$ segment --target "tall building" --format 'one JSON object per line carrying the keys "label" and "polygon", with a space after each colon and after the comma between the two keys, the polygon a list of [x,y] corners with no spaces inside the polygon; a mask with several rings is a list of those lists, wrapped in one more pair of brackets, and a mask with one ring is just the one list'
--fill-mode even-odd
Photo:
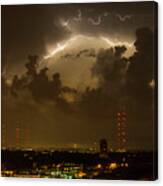
{"label": "tall building", "polygon": [[117,149],[120,152],[124,152],[126,151],[127,137],[126,131],[127,127],[127,115],[124,107],[123,109],[122,109],[118,111],[116,116],[117,124]]}
{"label": "tall building", "polygon": [[107,158],[108,156],[108,147],[107,140],[105,139],[101,139],[100,142],[100,157],[103,158]]}

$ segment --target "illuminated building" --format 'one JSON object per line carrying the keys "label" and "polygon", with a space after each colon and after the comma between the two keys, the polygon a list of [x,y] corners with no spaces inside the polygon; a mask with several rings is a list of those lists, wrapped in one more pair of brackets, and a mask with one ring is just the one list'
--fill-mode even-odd
{"label": "illuminated building", "polygon": [[127,119],[127,115],[125,110],[124,108],[122,109],[118,112],[117,113],[116,117],[117,123],[117,133],[118,147],[118,151],[121,152],[125,152],[126,150],[127,137],[126,136],[126,130],[127,124],[126,126],[127,121],[126,123]]}
{"label": "illuminated building", "polygon": [[108,147],[106,139],[101,139],[100,142],[100,157],[103,158],[107,158],[108,156]]}

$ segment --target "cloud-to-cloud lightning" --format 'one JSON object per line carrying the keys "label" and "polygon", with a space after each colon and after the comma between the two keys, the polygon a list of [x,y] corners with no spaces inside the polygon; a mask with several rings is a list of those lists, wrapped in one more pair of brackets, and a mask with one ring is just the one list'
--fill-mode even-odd
{"label": "cloud-to-cloud lightning", "polygon": [[[56,47],[47,55],[44,56],[44,59],[46,59],[50,58],[54,56],[58,53],[62,51],[67,47],[72,44],[72,42],[76,40],[76,41],[82,37],[89,39],[93,39],[94,37],[83,35],[80,34],[73,36],[65,41],[60,43],[57,43]],[[108,47],[112,46],[113,47],[118,45],[122,46],[120,45],[124,45],[128,48],[132,47],[133,45],[133,43],[126,42],[126,41],[124,42],[120,41],[114,42],[110,39],[106,37],[102,36],[100,36],[99,39],[105,41],[108,45]]]}
{"label": "cloud-to-cloud lightning", "polygon": [[133,43],[125,42],[127,41],[123,42],[119,41],[118,42],[114,42],[109,39],[109,38],[101,36],[100,38],[108,43],[108,45],[112,46],[121,45],[119,46],[124,45],[127,47],[132,47],[133,45]]}
{"label": "cloud-to-cloud lightning", "polygon": [[81,21],[82,19],[82,14],[81,10],[78,10],[78,16],[73,18],[73,20],[77,21]]}
{"label": "cloud-to-cloud lightning", "polygon": [[117,16],[118,18],[121,22],[123,22],[127,20],[132,18],[132,15],[127,15],[129,14],[122,16],[124,15],[116,14],[116,18]]}
{"label": "cloud-to-cloud lightning", "polygon": [[57,45],[50,54],[49,54],[45,56],[44,55],[44,59],[47,59],[55,55],[59,52],[64,50],[72,41],[76,40],[78,36],[75,36],[71,38],[66,41],[67,42],[61,43],[57,43]]}
{"label": "cloud-to-cloud lightning", "polygon": [[75,17],[67,19],[68,20],[61,19],[61,21],[60,21],[62,26],[67,28],[68,30],[72,31],[72,29],[70,25],[71,25],[71,22],[76,21],[74,22],[78,22],[82,20],[82,14],[81,10],[78,10],[78,15]]}
{"label": "cloud-to-cloud lightning", "polygon": [[108,12],[106,12],[103,14],[98,16],[98,18],[96,20],[92,18],[88,18],[88,22],[89,22],[93,25],[97,26],[101,24],[103,18],[107,16],[108,16]]}
{"label": "cloud-to-cloud lightning", "polygon": [[49,54],[44,56],[44,59],[47,59],[54,56],[58,53],[64,50],[67,46],[71,45],[72,41],[78,40],[78,39],[82,37],[87,37],[85,38],[90,39],[93,37],[86,36],[79,34],[74,36],[73,36],[65,41],[61,43],[57,43],[56,47],[52,50],[53,51],[49,53]]}

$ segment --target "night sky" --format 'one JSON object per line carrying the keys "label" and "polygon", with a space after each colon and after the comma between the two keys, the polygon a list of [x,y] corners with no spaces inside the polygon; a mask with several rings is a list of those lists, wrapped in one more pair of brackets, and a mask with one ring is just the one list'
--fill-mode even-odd
{"label": "night sky", "polygon": [[[154,120],[154,100],[153,95],[155,87],[154,66],[154,36],[156,27],[154,21],[154,2],[141,2],[133,3],[129,3],[107,3],[85,4],[70,4],[2,6],[2,146],[7,147],[18,147],[47,148],[51,147],[58,148],[63,147],[67,148],[76,146],[80,148],[92,147],[96,146],[101,138],[107,138],[109,148],[117,149],[117,126],[116,115],[123,107],[127,114],[127,149],[133,149],[150,150],[154,148],[153,143],[155,125]],[[16,141],[19,137],[19,143]]]}

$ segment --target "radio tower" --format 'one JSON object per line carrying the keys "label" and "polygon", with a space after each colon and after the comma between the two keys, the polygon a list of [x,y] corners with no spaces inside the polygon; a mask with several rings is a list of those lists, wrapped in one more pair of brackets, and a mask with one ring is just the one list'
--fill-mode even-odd
{"label": "radio tower", "polygon": [[24,131],[24,144],[27,149],[29,146],[29,131],[30,133],[29,128],[26,124]]}
{"label": "radio tower", "polygon": [[1,144],[3,149],[6,145],[6,128],[4,122],[2,122],[1,127],[2,131],[1,134],[2,138],[0,139],[2,139],[2,143]]}
{"label": "radio tower", "polygon": [[117,135],[118,145],[118,149],[116,149],[120,152],[126,152],[126,148],[127,140],[126,132],[127,124],[126,126],[127,121],[127,117],[126,110],[127,109],[124,108],[120,109],[117,113],[116,120],[117,118]]}
{"label": "radio tower", "polygon": [[15,131],[16,129],[15,133],[16,131],[16,148],[18,148],[19,149],[21,145],[21,134],[20,136],[21,132],[20,122],[17,122],[16,127]]}

